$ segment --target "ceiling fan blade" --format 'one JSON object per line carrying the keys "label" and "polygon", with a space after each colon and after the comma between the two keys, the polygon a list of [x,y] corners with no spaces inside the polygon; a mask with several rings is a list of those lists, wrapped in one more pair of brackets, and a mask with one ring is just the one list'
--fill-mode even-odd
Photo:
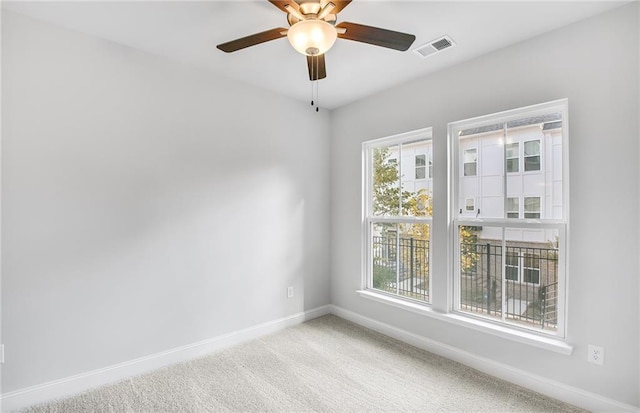
{"label": "ceiling fan blade", "polygon": [[403,33],[375,27],[368,26],[347,22],[343,22],[335,27],[347,29],[344,33],[338,33],[339,38],[356,41],[401,51],[406,51],[415,40],[415,36],[410,34]]}
{"label": "ceiling fan blade", "polygon": [[299,5],[294,1],[292,0],[270,0],[268,1],[277,7],[282,11],[288,14],[291,10],[287,8],[290,8],[292,9],[296,12],[300,13]]}
{"label": "ceiling fan blade", "polygon": [[287,28],[276,28],[270,30],[248,36],[217,45],[217,48],[228,53],[232,52],[269,41],[284,37],[286,37]]}
{"label": "ceiling fan blade", "polygon": [[321,0],[321,5],[323,9],[327,3],[332,3],[336,6],[331,10],[331,14],[338,14],[339,12],[350,4],[352,0]]}
{"label": "ceiling fan blade", "polygon": [[309,73],[309,79],[312,81],[326,78],[325,54],[314,56],[306,56],[307,60],[307,64]]}

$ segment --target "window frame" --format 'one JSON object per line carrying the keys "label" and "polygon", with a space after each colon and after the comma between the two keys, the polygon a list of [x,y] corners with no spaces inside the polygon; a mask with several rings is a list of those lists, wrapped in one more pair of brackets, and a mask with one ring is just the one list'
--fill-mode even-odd
{"label": "window frame", "polygon": [[[520,197],[511,197],[507,196],[506,198],[505,211],[505,217],[508,219],[520,219],[521,214],[520,213]],[[516,209],[510,209],[509,200],[512,199],[516,200]],[[517,214],[517,217],[509,217],[509,214]]]}
{"label": "window frame", "polygon": [[[524,195],[522,204],[523,210],[523,217],[526,219],[541,219],[542,213],[542,197],[540,196],[525,196]],[[537,210],[528,210],[527,207],[527,202],[525,202],[529,199],[537,199],[538,201],[538,206]],[[536,217],[530,217],[532,216],[527,217],[527,214],[534,214],[538,216]]]}
{"label": "window frame", "polygon": [[[380,223],[409,224],[427,224],[432,227],[433,217],[400,215],[396,216],[373,216],[373,169],[371,152],[373,149],[403,144],[407,144],[420,140],[427,140],[433,142],[433,131],[432,127],[428,127],[404,133],[366,141],[362,142],[362,150],[363,178],[362,197],[363,201],[362,208],[362,264],[361,284],[364,291],[387,296],[393,299],[416,303],[419,305],[429,307],[431,303],[432,293],[432,275],[429,276],[428,296],[430,301],[419,300],[409,297],[387,292],[373,288],[373,250],[372,246],[373,226]],[[401,181],[402,177],[402,153],[395,159],[399,160],[397,164]],[[427,266],[430,275],[432,266],[430,259]]]}
{"label": "window frame", "polygon": [[[448,283],[450,297],[448,311],[465,319],[476,320],[498,325],[512,331],[525,331],[541,337],[551,337],[562,339],[567,338],[567,287],[569,280],[569,249],[568,245],[569,223],[569,166],[568,99],[558,100],[449,123],[448,127],[449,179],[448,185],[449,199],[449,242]],[[457,206],[461,204],[459,186],[464,177],[464,155],[460,149],[460,133],[464,130],[484,127],[498,123],[506,124],[511,121],[528,117],[539,116],[556,112],[562,115],[562,186],[562,219],[520,219],[506,218],[506,202],[507,194],[503,195],[505,199],[505,211],[504,218],[479,218],[471,219],[458,213]],[[485,316],[473,314],[460,310],[460,242],[458,228],[462,226],[484,226],[502,228],[503,233],[508,229],[549,229],[557,231],[559,248],[558,261],[558,318],[556,331],[547,331],[510,324]],[[540,172],[544,166],[542,162],[543,143],[540,142]],[[505,157],[504,179],[507,175]],[[524,274],[520,271],[519,278],[523,279]],[[541,210],[544,198],[540,197]],[[524,198],[521,206],[524,210]],[[521,149],[524,151],[524,141]],[[539,171],[525,171],[538,173]]]}
{"label": "window frame", "polygon": [[[520,173],[520,141],[516,142],[507,142],[505,145],[505,170],[507,174],[515,174]],[[514,146],[517,148],[515,156],[508,156],[508,146]],[[512,160],[515,159],[516,170],[512,171],[508,170],[509,160]]]}
{"label": "window frame", "polygon": [[[522,173],[540,173],[544,169],[543,163],[543,159],[542,155],[543,151],[543,145],[540,139],[523,139],[522,142],[522,159],[523,157],[522,165]],[[534,155],[526,155],[526,144],[532,142],[538,142],[538,153]],[[537,164],[539,169],[527,169],[527,158],[535,158],[538,158]]]}
{"label": "window frame", "polygon": [[[464,149],[463,155],[462,172],[464,177],[477,177],[478,175],[478,149],[479,148],[476,147],[472,148],[468,148]],[[469,151],[474,151],[475,153],[475,158],[473,162],[465,162],[464,158],[467,152],[471,152]],[[466,165],[470,164],[468,165],[473,164],[475,165],[474,174],[470,175],[472,174],[467,175],[466,170]]]}
{"label": "window frame", "polygon": [[[414,156],[414,179],[417,180],[423,180],[428,178],[427,173],[427,158],[426,154],[418,154]],[[423,175],[422,177],[418,177],[418,171],[419,169],[423,171]],[[423,163],[422,165],[418,165],[418,160],[421,156]]]}
{"label": "window frame", "polygon": [[[434,183],[438,203],[447,207],[435,209],[431,225],[437,225],[439,230],[431,232],[431,250],[440,252],[429,260],[429,303],[413,300],[405,296],[386,294],[379,290],[369,289],[367,275],[372,273],[370,267],[372,261],[367,219],[365,186],[362,189],[362,198],[361,284],[357,294],[363,299],[468,329],[565,355],[571,355],[574,348],[567,340],[567,286],[569,282],[569,185],[570,181],[568,156],[569,142],[568,126],[569,122],[567,98],[536,105],[529,106],[447,124],[447,138],[431,135],[431,152],[439,145],[446,146],[447,156],[437,160],[446,162],[446,171]],[[500,121],[508,121],[523,117],[524,112],[543,115],[552,109],[561,115],[562,122],[561,131],[563,137],[562,150],[562,219],[555,220],[495,219],[457,219],[458,207],[458,194],[451,182],[461,182],[457,177],[462,176],[461,160],[454,161],[452,155],[457,153],[458,136],[454,134],[452,126],[473,121],[480,127],[495,124],[495,118],[500,117]],[[478,228],[487,223],[496,223],[505,228],[530,228],[558,230],[555,245],[561,246],[558,262],[560,282],[558,292],[560,296],[557,307],[562,316],[556,333],[521,327],[517,325],[491,321],[486,317],[477,317],[455,310],[456,250],[459,245],[457,234],[458,223]],[[408,135],[401,134],[362,143],[362,160],[363,186],[370,178],[366,170],[367,157],[364,148],[367,143],[376,142],[381,146],[393,144],[393,139]],[[520,216],[522,216],[522,197],[520,199]],[[445,154],[445,148],[441,147],[441,155]],[[522,160],[519,168],[522,173]],[[476,158],[477,168],[480,160]],[[434,284],[439,291],[433,290]]]}

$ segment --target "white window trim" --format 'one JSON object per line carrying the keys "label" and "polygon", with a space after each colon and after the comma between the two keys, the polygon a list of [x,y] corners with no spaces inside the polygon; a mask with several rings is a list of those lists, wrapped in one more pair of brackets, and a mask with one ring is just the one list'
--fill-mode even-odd
{"label": "white window trim", "polygon": [[[373,217],[373,206],[368,195],[373,192],[372,171],[371,158],[369,154],[372,149],[382,147],[390,146],[402,143],[406,143],[412,139],[432,139],[432,128],[429,127],[405,133],[390,136],[368,141],[362,143],[362,163],[364,167],[362,168],[363,176],[362,198],[363,202],[362,209],[362,243],[363,247],[362,256],[362,263],[361,286],[368,291],[374,291],[373,289],[368,290],[372,284],[373,264],[372,250],[370,244],[372,234],[371,229],[374,223],[426,223],[432,226],[432,217]],[[431,301],[432,283],[432,278],[430,275],[429,280],[429,298]],[[398,156],[398,167],[401,172],[402,164],[401,156]],[[429,306],[430,303],[420,301],[421,305]],[[429,260],[429,272],[431,275],[431,260]],[[388,298],[393,298],[389,294]]]}
{"label": "white window trim", "polygon": [[520,343],[566,355],[571,355],[573,351],[573,346],[561,339],[551,336],[543,336],[526,331],[512,328],[485,320],[479,319],[456,313],[445,313],[434,310],[432,307],[421,303],[420,304],[401,298],[381,293],[371,290],[358,290],[357,293],[363,298],[371,300],[398,308],[403,310],[467,328]]}
{"label": "white window trim", "polygon": [[[457,241],[450,235],[448,239],[446,272],[448,292],[445,311],[435,310],[430,303],[418,302],[398,296],[393,296],[367,288],[368,284],[367,276],[370,272],[370,248],[363,247],[361,289],[357,291],[361,297],[445,322],[468,328],[516,342],[570,356],[574,348],[566,340],[568,332],[567,323],[569,297],[565,294],[569,279],[569,251],[567,247],[561,256],[559,264],[565,271],[564,282],[560,287],[559,293],[564,299],[562,306],[564,318],[562,336],[554,335],[536,330],[532,331],[512,325],[508,325],[459,312],[453,311],[453,302],[455,289],[452,282],[455,258],[454,252]],[[502,224],[509,228],[526,227],[523,223],[534,223],[544,228],[562,227],[561,235],[564,239],[563,245],[568,245],[569,231],[569,182],[568,141],[563,145],[562,166],[562,173],[565,178],[563,184],[563,220],[547,220],[543,221],[530,219],[502,219],[494,220],[478,219],[458,220],[452,224],[453,219],[456,215],[458,204],[454,202],[457,197],[448,182],[448,210],[446,216],[442,218],[451,231],[459,224],[477,226],[490,222]],[[547,113],[551,108],[562,113],[562,134],[568,139],[568,122],[567,98],[546,103],[462,121],[467,127],[480,127],[495,123],[495,118],[499,116],[501,120],[507,122],[521,117],[525,110],[531,116]],[[363,143],[363,179],[362,198],[363,202],[362,237],[362,246],[368,246],[370,224],[367,219],[367,185],[371,185],[371,177],[367,175],[370,169],[366,145],[386,146],[403,140],[408,134],[402,134]],[[455,123],[449,123],[448,128],[448,154],[457,153],[458,136],[453,135]],[[456,162],[452,164],[449,156],[448,180],[457,179],[461,172]],[[432,293],[431,280],[438,275],[430,273],[430,299]],[[426,128],[416,132],[431,132],[431,128]]]}
{"label": "white window trim", "polygon": [[[462,225],[469,226],[493,226],[505,228],[554,228],[558,230],[561,249],[558,264],[559,270],[558,279],[562,281],[558,283],[558,304],[559,312],[557,333],[537,330],[531,332],[536,335],[551,337],[561,340],[567,339],[567,330],[568,298],[566,292],[566,287],[569,281],[569,251],[568,244],[569,222],[569,201],[568,122],[568,99],[558,100],[465,120],[449,123],[448,128],[448,139],[450,159],[449,184],[449,209],[452,225],[450,225],[448,274],[452,279],[448,284],[452,289],[451,294],[453,298],[450,302],[449,311],[471,319],[477,316],[456,310],[459,306],[459,275],[459,263],[456,259],[459,253],[458,227]],[[458,131],[495,124],[497,121],[506,123],[526,116],[531,117],[546,114],[552,111],[562,114],[562,132],[564,139],[562,153],[563,199],[563,220],[519,219],[491,219],[479,218],[470,220],[462,217],[456,219],[459,193],[457,185],[452,184],[460,181],[460,173],[459,138]],[[513,325],[500,323],[508,330],[518,331],[521,327]]]}

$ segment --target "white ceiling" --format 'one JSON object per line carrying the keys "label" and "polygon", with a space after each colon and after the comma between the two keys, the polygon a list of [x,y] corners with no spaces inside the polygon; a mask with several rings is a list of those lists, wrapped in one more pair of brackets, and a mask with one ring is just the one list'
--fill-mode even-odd
{"label": "white ceiling", "polygon": [[[407,53],[340,39],[326,55],[327,78],[319,82],[320,106],[331,109],[344,105],[381,90],[445,68],[619,6],[629,1],[399,1],[377,1],[355,0],[338,15],[338,22],[347,21],[414,34],[417,39]],[[305,57],[297,53],[284,38],[228,54],[215,49],[217,44],[277,27],[288,27],[285,14],[265,0],[252,1],[144,1],[2,2],[3,8],[162,56],[212,71],[212,76],[219,74],[253,84],[305,102],[310,101],[311,91]],[[412,50],[443,35],[449,35],[458,46],[426,58],[420,57]]]}

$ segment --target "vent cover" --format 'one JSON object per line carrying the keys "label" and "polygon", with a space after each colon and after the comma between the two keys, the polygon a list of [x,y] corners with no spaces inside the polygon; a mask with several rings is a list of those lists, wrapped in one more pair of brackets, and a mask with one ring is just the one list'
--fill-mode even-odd
{"label": "vent cover", "polygon": [[431,41],[426,44],[421,46],[414,50],[418,55],[424,58],[441,51],[451,47],[455,46],[455,42],[448,36],[444,36],[437,39]]}

